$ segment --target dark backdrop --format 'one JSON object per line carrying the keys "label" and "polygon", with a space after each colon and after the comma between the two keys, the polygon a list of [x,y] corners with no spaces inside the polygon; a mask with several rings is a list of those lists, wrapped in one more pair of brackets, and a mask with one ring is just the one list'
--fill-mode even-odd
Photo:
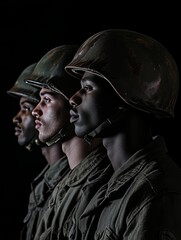
{"label": "dark backdrop", "polygon": [[[171,52],[177,63],[180,71],[180,35],[181,29],[180,22],[181,11],[179,1],[154,1],[99,1],[92,0],[87,1],[69,0],[60,1],[34,0],[21,2],[17,0],[5,0],[0,3],[0,67],[1,84],[0,88],[1,106],[1,172],[1,206],[2,210],[1,221],[2,230],[0,231],[5,240],[14,239],[18,239],[18,235],[22,219],[26,211],[28,196],[30,190],[29,183],[36,175],[45,164],[44,160],[39,153],[29,153],[18,145],[14,133],[14,127],[12,123],[12,119],[18,107],[17,101],[8,96],[6,92],[12,85],[22,70],[30,64],[39,60],[48,50],[59,45],[71,43],[81,44],[85,39],[94,33],[103,30],[111,28],[124,28],[144,33],[158,40]],[[176,107],[176,118],[161,125],[159,130],[165,137],[170,154],[180,166],[181,147],[180,140],[180,118],[179,114],[180,104],[180,95]]]}

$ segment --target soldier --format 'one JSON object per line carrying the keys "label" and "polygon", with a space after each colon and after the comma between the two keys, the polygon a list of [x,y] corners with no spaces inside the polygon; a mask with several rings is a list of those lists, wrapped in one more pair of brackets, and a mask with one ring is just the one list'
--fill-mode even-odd
{"label": "soldier", "polygon": [[34,63],[25,68],[20,75],[16,81],[12,88],[7,91],[8,94],[19,99],[20,110],[13,118],[13,122],[15,125],[15,134],[17,137],[19,145],[26,147],[30,151],[34,151],[36,149],[41,147],[41,151],[47,162],[45,167],[31,183],[31,192],[29,197],[28,208],[27,214],[24,219],[20,238],[23,240],[28,240],[33,239],[35,230],[40,218],[47,206],[48,199],[51,194],[53,189],[58,181],[63,178],[65,174],[69,171],[69,166],[65,155],[62,150],[61,146],[61,142],[59,141],[48,146],[45,144],[40,142],[37,129],[35,127],[35,118],[32,114],[32,111],[39,101],[39,92],[36,88],[25,83],[25,79],[29,78],[37,63]]}
{"label": "soldier", "polygon": [[178,94],[179,80],[178,71],[175,61],[165,47],[155,40],[142,34],[132,31],[120,29],[110,29],[96,33],[86,40],[80,47],[72,60],[66,67],[66,71],[81,81],[81,89],[71,97],[70,102],[72,107],[70,123],[74,123],[76,135],[90,142],[95,138],[101,137],[109,158],[114,168],[114,173],[110,180],[96,193],[79,219],[78,226],[81,233],[77,239],[138,239],[143,240],[154,239],[181,239],[181,230],[180,226],[181,218],[181,170],[169,155],[163,137],[155,134],[153,124],[162,119],[174,117],[174,109]]}
{"label": "soldier", "polygon": [[30,78],[25,82],[40,89],[40,97],[41,99],[38,105],[33,109],[32,113],[35,118],[36,128],[39,132],[39,139],[48,145],[62,136],[62,148],[67,157],[71,171],[57,185],[52,194],[52,196],[49,202],[49,208],[45,213],[39,225],[34,239],[60,239],[68,237],[71,233],[69,231],[70,225],[74,211],[79,203],[83,209],[86,206],[81,204],[82,199],[86,196],[92,196],[95,190],[99,188],[102,184],[106,182],[113,173],[113,169],[107,156],[106,150],[102,145],[102,141],[99,137],[89,144],[82,139],[76,136],[74,130],[74,125],[70,123],[70,117],[69,113],[70,109],[69,99],[72,95],[72,91],[76,92],[81,84],[63,70],[73,57],[77,48],[73,45],[62,45],[49,50],[40,60],[37,64]]}

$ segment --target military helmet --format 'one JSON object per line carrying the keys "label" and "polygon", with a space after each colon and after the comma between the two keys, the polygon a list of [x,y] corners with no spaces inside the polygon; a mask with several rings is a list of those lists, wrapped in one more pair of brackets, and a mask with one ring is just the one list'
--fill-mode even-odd
{"label": "military helmet", "polygon": [[89,38],[80,46],[80,47],[72,60],[65,68],[68,73],[80,79],[86,70],[101,77],[109,83],[124,102],[135,108],[152,114],[159,118],[166,117],[174,117],[174,109],[178,94],[179,84],[179,73],[175,62],[168,50],[157,41],[148,36],[132,31],[121,29],[110,29],[96,33]]}
{"label": "military helmet", "polygon": [[[30,77],[26,82],[26,83],[39,88],[47,88],[55,92],[64,96],[67,101],[69,101],[69,98],[76,92],[77,92],[80,87],[80,83],[74,80],[74,78],[65,71],[65,67],[72,59],[78,48],[78,46],[74,45],[63,45],[54,48],[50,50],[39,60]],[[74,125],[69,122],[67,122],[57,133],[46,142],[47,145],[50,146],[58,141],[64,141],[70,138],[75,135],[74,129]]]}
{"label": "military helmet", "polygon": [[48,51],[38,62],[31,76],[26,82],[27,83],[40,88],[44,87],[63,95],[67,100],[80,88],[80,83],[76,82],[73,77],[68,74],[67,73],[64,68],[72,59],[74,55],[78,48],[78,46],[74,45],[63,45],[54,48]]}
{"label": "military helmet", "polygon": [[39,102],[39,94],[37,90],[38,89],[34,87],[25,83],[25,79],[26,81],[30,76],[33,70],[36,65],[36,63],[33,63],[24,69],[19,76],[16,81],[12,88],[11,88],[6,92],[10,95],[14,97],[19,97],[17,98],[24,97],[30,99],[34,102],[37,103]]}
{"label": "military helmet", "polygon": [[[26,80],[29,78],[36,65],[36,63],[33,63],[24,69],[19,76],[12,88],[11,88],[6,92],[11,96],[19,98],[24,97],[32,101],[35,105],[39,102],[40,98],[39,96],[39,92],[36,87],[26,84],[25,81]],[[26,147],[29,151],[31,151],[37,148],[37,146],[45,146],[43,143],[42,144],[38,138],[38,131],[35,131],[34,137],[31,140]]]}

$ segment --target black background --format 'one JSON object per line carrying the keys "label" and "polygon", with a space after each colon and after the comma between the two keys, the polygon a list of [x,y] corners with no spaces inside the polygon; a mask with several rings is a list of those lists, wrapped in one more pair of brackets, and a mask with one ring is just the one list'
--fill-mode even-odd
{"label": "black background", "polygon": [[[1,177],[1,197],[0,195],[2,212],[1,217],[1,224],[2,229],[0,234],[7,240],[11,239],[17,240],[22,219],[26,211],[28,196],[30,190],[29,183],[36,175],[45,164],[44,160],[38,152],[34,153],[30,153],[18,145],[14,133],[14,127],[12,123],[12,118],[18,108],[18,102],[7,95],[6,91],[11,87],[22,70],[30,64],[37,61],[49,50],[54,47],[64,44],[74,43],[81,44],[86,38],[99,31],[111,28],[124,28],[144,33],[158,40],[168,49],[175,59],[180,72],[180,55],[181,11],[179,1],[145,1],[94,1],[72,1],[68,0],[58,1],[50,0],[52,1],[26,1],[22,2],[13,0],[9,1],[8,0],[0,3],[0,67],[1,84],[0,88],[1,106]],[[176,162],[181,166],[180,158],[181,154],[180,133],[180,94],[178,100],[175,111],[176,117],[174,120],[166,121],[160,126],[160,132],[165,137],[169,152]]]}

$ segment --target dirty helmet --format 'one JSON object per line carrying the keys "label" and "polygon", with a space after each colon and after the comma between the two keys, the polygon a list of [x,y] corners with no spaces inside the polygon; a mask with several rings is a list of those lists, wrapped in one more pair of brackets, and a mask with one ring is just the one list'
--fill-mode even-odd
{"label": "dirty helmet", "polygon": [[[34,87],[26,84],[25,81],[25,80],[29,78],[36,65],[36,63],[33,63],[24,69],[18,77],[16,81],[12,87],[7,91],[7,94],[11,96],[16,98],[20,98],[23,97],[28,99],[33,103],[36,105],[39,101],[40,100],[39,95],[39,91]],[[43,145],[38,138],[38,131],[35,131],[35,134],[33,138],[29,144],[25,147],[30,151],[32,151],[37,145],[39,146],[43,146]]]}
{"label": "dirty helmet", "polygon": [[[67,73],[64,68],[72,59],[78,48],[78,45],[63,45],[54,48],[48,51],[38,62],[32,73],[31,77],[25,82],[38,88],[47,88],[59,94],[63,95],[66,100],[69,101],[69,99],[80,87],[80,83],[74,80],[74,78]],[[75,135],[74,130],[74,125],[69,122],[67,122],[63,128],[59,130],[60,131],[45,143],[49,146],[59,141],[64,141]]]}
{"label": "dirty helmet", "polygon": [[179,75],[177,66],[173,58],[166,48],[157,41],[150,37],[137,32],[121,29],[109,29],[97,33],[88,38],[80,47],[72,60],[65,68],[68,73],[79,79],[81,79],[85,71],[87,71],[97,75],[107,81],[122,100],[129,106],[141,111],[143,111],[151,114],[158,118],[174,117],[174,111],[179,89]]}

